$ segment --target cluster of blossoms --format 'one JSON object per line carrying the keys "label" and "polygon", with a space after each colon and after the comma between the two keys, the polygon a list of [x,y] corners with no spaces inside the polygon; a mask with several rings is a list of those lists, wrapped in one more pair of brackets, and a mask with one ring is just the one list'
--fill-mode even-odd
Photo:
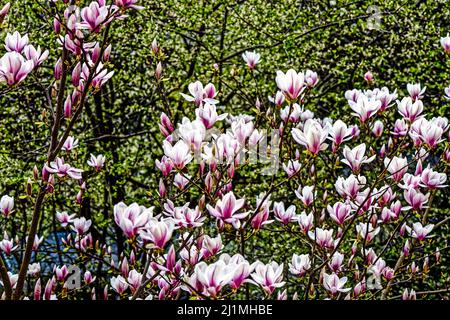
{"label": "cluster of blossoms", "polygon": [[[156,200],[151,206],[129,201],[115,203],[111,211],[113,225],[106,226],[92,217],[61,211],[53,213],[65,235],[61,240],[66,250],[84,258],[83,286],[92,299],[177,299],[183,297],[199,299],[221,299],[237,297],[278,298],[362,299],[377,295],[387,299],[395,279],[407,274],[413,279],[421,275],[417,263],[423,260],[423,273],[427,272],[432,258],[437,265],[440,260],[440,249],[430,252],[428,242],[447,218],[430,218],[432,202],[447,186],[446,170],[450,161],[448,118],[427,116],[424,100],[427,89],[420,84],[407,84],[407,96],[386,87],[367,90],[353,89],[344,93],[351,116],[340,119],[322,118],[306,108],[308,98],[319,82],[318,74],[312,70],[300,71],[276,71],[273,96],[266,101],[255,98],[258,112],[254,115],[221,112],[219,93],[214,84],[196,81],[188,85],[188,93],[180,93],[193,117],[184,116],[177,124],[170,109],[161,114],[159,126],[162,137],[162,156],[154,161],[159,177]],[[142,10],[135,0],[117,0],[112,3],[97,0],[84,7],[66,6],[67,1],[52,1],[65,8],[62,16],[56,16],[53,25],[63,52],[54,69],[54,76],[59,87],[56,113],[48,158],[40,171],[36,166],[33,173],[39,189],[35,208],[40,208],[46,195],[55,192],[56,183],[78,184],[77,204],[82,205],[89,174],[69,164],[58,154],[61,150],[73,165],[71,157],[81,142],[69,133],[81,111],[88,92],[97,92],[114,75],[107,68],[112,46],[95,40],[115,20],[123,19],[128,9]],[[45,238],[29,233],[24,255],[28,260],[17,274],[10,272],[2,275],[3,297],[10,298],[12,289],[20,299],[26,275],[33,280],[34,288],[24,292],[27,299],[57,299],[60,293],[76,295],[79,288],[70,288],[70,266],[61,263],[53,268],[42,293],[43,276],[39,261],[31,261],[32,251],[37,253]],[[2,59],[2,78],[11,86],[23,81],[26,75],[45,60],[49,54],[28,45],[28,37],[15,33],[6,39],[7,54]],[[286,242],[283,254],[260,253],[257,237]],[[0,243],[0,254],[10,257],[20,248],[22,243],[5,232]],[[9,219],[14,213],[14,198],[4,194],[0,201],[1,218]],[[256,181],[264,183],[264,189],[252,196],[254,188],[243,176],[254,168],[263,172]],[[262,60],[257,52],[246,52],[241,56],[252,75]],[[91,154],[87,163],[96,174],[105,166],[106,156]],[[105,234],[112,230],[124,241],[115,247],[99,235],[99,227],[105,227]],[[416,299],[415,289],[401,287],[402,299]],[[155,40],[151,48],[154,55],[160,57],[161,49]],[[373,73],[367,72],[364,77],[369,86],[374,82]],[[159,61],[155,75],[158,82],[162,76],[162,65]],[[66,121],[69,129],[60,134],[60,121]],[[450,49],[450,40],[442,39],[442,45],[447,53]],[[277,250],[269,242],[262,250]],[[9,60],[14,69],[3,67]]]}

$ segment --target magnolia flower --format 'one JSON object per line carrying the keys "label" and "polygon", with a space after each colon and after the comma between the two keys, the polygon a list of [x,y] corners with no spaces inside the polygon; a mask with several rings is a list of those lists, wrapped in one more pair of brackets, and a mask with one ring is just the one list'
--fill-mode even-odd
{"label": "magnolia flower", "polygon": [[146,226],[145,229],[141,230],[139,233],[142,239],[150,241],[153,244],[149,245],[158,249],[163,249],[166,244],[170,239],[174,229],[174,225],[171,219],[164,219],[166,220],[156,221],[151,220]]}
{"label": "magnolia flower", "polygon": [[303,112],[303,111],[300,105],[296,103],[292,104],[294,105],[289,105],[284,108],[280,110],[280,116],[283,121],[283,122],[287,123],[289,121],[295,123],[299,122],[301,120],[301,116]]}
{"label": "magnolia flower", "polygon": [[213,98],[217,95],[216,89],[213,84],[209,83],[204,87],[200,81],[193,82],[188,85],[188,89],[191,96],[181,93],[182,97],[186,100],[194,103],[198,107],[203,104],[203,102],[211,104],[215,104],[219,102]]}
{"label": "magnolia flower", "polygon": [[68,276],[69,272],[69,271],[66,265],[61,266],[63,267],[55,266],[53,271],[55,274],[56,280],[60,281],[64,281],[67,276]]}
{"label": "magnolia flower", "polygon": [[430,189],[442,188],[446,187],[445,183],[447,179],[447,174],[443,173],[436,172],[428,166],[427,168],[423,170],[420,177],[421,181],[420,186],[429,188]]}
{"label": "magnolia flower", "polygon": [[408,125],[405,121],[404,119],[398,119],[395,121],[394,130],[392,133],[394,136],[404,136],[407,134],[408,130]]}
{"label": "magnolia flower", "polygon": [[398,111],[404,118],[412,123],[413,122],[420,117],[420,116],[423,111],[423,105],[422,101],[418,100],[414,101],[411,97],[406,97],[399,101],[397,99]]}
{"label": "magnolia flower", "polygon": [[304,73],[297,73],[294,69],[289,69],[286,74],[281,71],[277,71],[276,82],[278,87],[283,93],[287,99],[291,100],[295,100],[298,98],[305,88],[304,83]]}
{"label": "magnolia flower", "polygon": [[14,246],[14,242],[11,240],[6,238],[1,241],[0,242],[0,250],[4,252],[5,254],[9,256],[12,252],[18,248],[18,245]]}
{"label": "magnolia flower", "polygon": [[140,0],[115,0],[115,5],[120,8],[124,8],[126,9],[130,8],[136,10],[143,10],[144,8],[144,7],[136,5],[136,3]]}
{"label": "magnolia flower", "polygon": [[73,224],[71,227],[71,229],[78,233],[78,235],[82,235],[86,233],[89,229],[92,223],[92,221],[90,220],[86,220],[85,216],[80,218],[77,218],[73,219]]}
{"label": "magnolia flower", "polygon": [[17,84],[23,81],[34,68],[34,64],[32,60],[26,61],[22,55],[14,51],[5,54],[0,60],[0,82],[6,82],[8,86],[12,86]]}
{"label": "magnolia flower", "polygon": [[308,234],[309,237],[316,242],[319,246],[327,248],[333,248],[334,246],[333,234],[334,230],[329,230],[318,228],[316,228],[315,231],[309,231]]}
{"label": "magnolia flower", "polygon": [[287,164],[287,165],[283,163],[283,168],[284,170],[287,174],[289,178],[293,176],[298,173],[301,167],[301,165],[299,161],[297,160],[289,160]]}
{"label": "magnolia flower", "polygon": [[417,137],[423,142],[431,148],[435,147],[441,142],[445,140],[441,138],[445,130],[441,126],[434,122],[422,118],[421,121],[417,121],[413,123],[411,135],[413,139]]}
{"label": "magnolia flower", "polygon": [[8,52],[13,52],[22,53],[26,46],[28,45],[29,41],[28,35],[26,34],[22,37],[19,32],[15,31],[13,34],[7,33],[7,35],[5,39],[5,47]]}
{"label": "magnolia flower", "polygon": [[179,140],[173,147],[166,139],[163,143],[163,147],[165,155],[169,158],[174,166],[178,169],[183,169],[193,158],[190,152],[189,147],[184,140]]}
{"label": "magnolia flower", "polygon": [[39,263],[33,263],[29,265],[28,268],[27,274],[34,277],[38,276],[41,270],[41,267]]}
{"label": "magnolia flower", "polygon": [[357,225],[356,226],[356,230],[363,240],[367,242],[371,242],[371,241],[380,231],[380,227],[378,227],[374,228],[371,223],[367,224],[366,222],[361,222]]}
{"label": "magnolia flower", "polygon": [[216,297],[223,287],[229,283],[233,277],[234,271],[232,267],[226,265],[223,260],[219,260],[212,264],[208,265],[204,262],[201,262],[196,265],[194,272],[196,274],[196,278],[201,284],[203,288],[203,292],[202,293],[208,296]]}
{"label": "magnolia flower", "polygon": [[279,108],[281,107],[285,100],[285,97],[282,91],[277,91],[275,97],[268,96],[268,100],[273,103]]}
{"label": "magnolia flower", "polygon": [[[114,71],[108,72],[108,70],[104,68],[103,64],[99,61],[96,71],[95,69],[95,74],[91,81],[91,86],[95,89],[99,89],[110,79],[111,79],[114,74]],[[85,63],[84,63],[82,67],[81,80],[86,81],[89,79],[91,70],[89,66]]]}
{"label": "magnolia flower", "polygon": [[364,75],[364,79],[365,81],[370,83],[370,81],[371,83],[374,79],[373,75],[371,71],[367,71]]}
{"label": "magnolia flower", "polygon": [[183,190],[190,181],[190,177],[191,178],[189,175],[177,173],[174,177],[174,184],[178,189]]}
{"label": "magnolia flower", "polygon": [[100,154],[96,156],[92,154],[90,156],[90,160],[87,161],[87,164],[95,169],[97,172],[101,170],[103,167],[106,160],[106,157],[101,154]]}
{"label": "magnolia flower", "polygon": [[292,261],[289,265],[289,271],[293,274],[300,277],[304,276],[307,271],[311,268],[311,262],[308,254],[300,254],[302,255],[293,254]]}
{"label": "magnolia flower", "polygon": [[274,214],[276,219],[284,224],[288,224],[293,221],[296,220],[295,215],[295,213],[296,209],[294,205],[289,206],[286,210],[283,202],[274,202],[273,209]]}
{"label": "magnolia flower", "polygon": [[248,278],[250,274],[254,269],[254,265],[250,265],[248,261],[240,254],[236,254],[231,257],[227,254],[222,254],[219,259],[224,261],[233,271],[233,276],[229,284],[232,289],[236,290],[244,283],[251,282]]}
{"label": "magnolia flower", "polygon": [[259,53],[246,51],[246,52],[242,54],[242,57],[243,59],[246,63],[249,68],[250,69],[254,69],[261,59],[260,60],[260,55]]}
{"label": "magnolia flower", "polygon": [[302,188],[299,187],[299,189],[295,191],[296,196],[302,201],[305,206],[308,206],[312,204],[314,200],[316,193],[317,192],[313,192],[314,190],[314,186],[305,186]]}
{"label": "magnolia flower", "polygon": [[323,127],[317,120],[309,119],[304,123],[303,130],[296,128],[292,129],[292,135],[295,141],[300,144],[306,147],[307,150],[312,153],[317,155],[321,151],[325,150],[329,146],[325,143],[324,143],[327,138],[329,131],[329,127],[327,126]]}
{"label": "magnolia flower", "polygon": [[24,49],[24,54],[27,59],[28,60],[33,61],[34,67],[35,68],[39,66],[47,59],[49,55],[49,51],[47,50],[46,49],[43,53],[39,45],[37,49],[35,47],[31,45],[27,45]]}
{"label": "magnolia flower", "polygon": [[111,285],[111,286],[115,291],[121,295],[128,289],[129,285],[125,279],[120,275],[116,277],[112,277],[110,281]]}
{"label": "magnolia flower", "polygon": [[404,210],[408,210],[412,208],[414,210],[420,210],[426,207],[425,206],[425,205],[428,201],[430,194],[428,193],[425,195],[413,188],[409,188],[409,189],[404,191],[404,197],[409,206],[405,207],[404,206]]}
{"label": "magnolia flower", "polygon": [[0,24],[3,23],[4,20],[8,14],[11,6],[10,2],[9,2],[5,4],[0,11]]}
{"label": "magnolia flower", "polygon": [[371,99],[362,94],[358,96],[356,101],[348,100],[350,107],[354,112],[352,114],[358,117],[362,123],[366,122],[369,118],[376,114],[376,112],[381,108],[381,102],[377,100]]}
{"label": "magnolia flower", "polygon": [[372,129],[372,133],[377,137],[380,137],[382,135],[384,127],[383,122],[382,122],[379,120],[377,120],[373,125]]}
{"label": "magnolia flower", "polygon": [[445,53],[446,53],[450,52],[450,37],[448,33],[447,36],[443,37],[440,38],[440,43],[443,48]]}
{"label": "magnolia flower", "polygon": [[50,161],[50,166],[45,165],[45,169],[50,173],[56,173],[59,177],[63,177],[67,176],[67,175],[73,179],[78,180],[82,179],[82,173],[85,172],[81,169],[74,168],[72,167],[68,164],[64,163],[64,159],[62,158],[57,157],[55,161],[51,162]]}
{"label": "magnolia flower", "polygon": [[423,95],[426,89],[426,85],[422,90],[420,83],[416,83],[418,84],[407,84],[407,90],[412,100],[415,101],[423,98]]}
{"label": "magnolia flower", "polygon": [[206,207],[210,214],[215,217],[219,220],[221,226],[225,223],[229,223],[233,225],[237,229],[241,226],[240,220],[245,218],[251,212],[237,213],[244,205],[245,200],[241,199],[237,200],[232,191],[231,191],[226,194],[220,199],[217,202],[214,208],[208,204]]}
{"label": "magnolia flower", "polygon": [[220,233],[214,238],[210,237],[206,234],[203,238],[201,252],[201,256],[207,259],[214,256],[222,250],[223,246]]}
{"label": "magnolia flower", "polygon": [[78,140],[71,136],[68,136],[63,145],[61,149],[67,152],[69,152],[76,148],[78,145]]}
{"label": "magnolia flower", "polygon": [[408,161],[406,158],[402,158],[394,156],[392,159],[386,158],[384,160],[384,164],[387,169],[387,171],[392,175],[390,176],[394,181],[399,182],[403,177],[408,169]]}
{"label": "magnolia flower", "polygon": [[304,79],[306,84],[307,84],[308,88],[312,88],[316,86],[319,80],[318,78],[318,74],[317,73],[312,71],[313,70],[306,70]]}
{"label": "magnolia flower", "polygon": [[375,158],[377,156],[373,155],[372,157],[368,158],[364,155],[366,150],[366,146],[364,142],[356,147],[352,149],[351,149],[347,146],[345,146],[343,152],[345,159],[341,159],[342,162],[346,164],[351,168],[354,173],[358,173],[360,170],[362,164],[372,162]]}
{"label": "magnolia flower", "polygon": [[314,217],[312,212],[307,215],[305,212],[302,212],[301,214],[296,217],[296,219],[298,222],[301,230],[306,233],[313,227]]}
{"label": "magnolia flower", "polygon": [[336,202],[332,207],[329,205],[327,206],[327,210],[333,220],[340,225],[342,224],[351,217],[351,212],[353,211],[350,205],[349,204],[345,204],[341,202]]}
{"label": "magnolia flower", "polygon": [[333,272],[337,272],[340,271],[344,260],[344,255],[339,252],[336,251],[332,257],[331,261],[328,264],[328,265]]}
{"label": "magnolia flower", "polygon": [[199,150],[206,135],[206,129],[202,121],[198,120],[190,121],[187,117],[183,117],[182,122],[178,128],[178,132],[183,140],[188,145],[194,150]]}
{"label": "magnolia flower", "polygon": [[153,207],[147,208],[143,206],[139,206],[136,202],[128,206],[125,203],[121,202],[114,206],[114,219],[116,223],[122,230],[129,239],[137,235],[146,225],[153,217]]}
{"label": "magnolia flower", "polygon": [[343,197],[348,197],[352,199],[353,199],[357,196],[359,191],[366,185],[366,178],[363,176],[358,175],[358,176],[351,174],[348,178],[338,177],[338,178],[335,184],[335,187],[338,193]]}
{"label": "magnolia flower", "polygon": [[81,18],[84,20],[79,24],[79,28],[88,29],[92,32],[99,33],[102,27],[111,22],[114,16],[112,13],[118,9],[115,6],[111,5],[110,6],[102,5],[95,1],[92,1],[89,6],[82,9],[81,12]]}
{"label": "magnolia flower", "polygon": [[199,119],[207,129],[208,129],[212,128],[217,121],[220,121],[225,119],[228,115],[229,114],[225,113],[218,115],[215,104],[206,103],[204,104],[199,106],[195,111],[197,119]]}
{"label": "magnolia flower", "polygon": [[329,135],[328,139],[332,140],[333,142],[333,151],[335,152],[337,148],[338,147],[345,141],[350,140],[352,137],[352,132],[351,128],[348,128],[346,124],[342,121],[338,120],[333,123],[329,130]]}
{"label": "magnolia flower", "polygon": [[0,200],[0,212],[7,218],[12,211],[14,206],[14,198],[7,195],[4,195]]}
{"label": "magnolia flower", "polygon": [[412,237],[417,239],[420,241],[424,240],[425,238],[429,237],[429,233],[433,230],[434,225],[432,224],[431,224],[424,226],[420,222],[416,222],[415,224],[414,222],[412,229],[408,226],[405,227]]}
{"label": "magnolia flower", "polygon": [[60,222],[62,227],[64,228],[69,224],[73,222],[73,218],[77,215],[74,214],[70,215],[66,212],[65,211],[63,212],[56,212],[56,217],[59,222]]}
{"label": "magnolia flower", "polygon": [[255,271],[250,275],[256,283],[261,286],[266,293],[270,295],[276,290],[274,289],[284,286],[285,282],[281,280],[283,280],[283,264],[279,265],[274,261],[266,265],[258,261],[255,265]]}
{"label": "magnolia flower", "polygon": [[351,288],[343,288],[345,285],[347,281],[347,277],[345,277],[339,278],[334,272],[330,275],[324,272],[323,277],[323,284],[326,290],[330,291],[333,295],[338,294],[336,293],[341,292],[345,293],[351,290]]}
{"label": "magnolia flower", "polygon": [[201,212],[198,206],[194,209],[188,208],[189,202],[182,207],[178,207],[174,208],[173,213],[173,219],[175,223],[179,226],[186,228],[193,228],[202,226],[204,221],[207,217],[202,216]]}

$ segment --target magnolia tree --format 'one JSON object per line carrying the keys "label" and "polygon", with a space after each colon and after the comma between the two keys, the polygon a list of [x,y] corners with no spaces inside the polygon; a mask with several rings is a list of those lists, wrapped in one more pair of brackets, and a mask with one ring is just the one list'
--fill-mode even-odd
{"label": "magnolia tree", "polygon": [[[100,154],[92,154],[85,165],[70,154],[79,142],[71,133],[82,115],[85,102],[113,76],[109,63],[111,49],[109,30],[141,7],[134,0],[97,1],[82,8],[65,1],[52,1],[46,9],[54,18],[54,30],[59,36],[60,57],[49,57],[49,52],[33,46],[27,36],[14,32],[5,38],[5,52],[0,62],[0,79],[4,86],[4,94],[11,90],[20,90],[22,83],[42,65],[54,58],[54,78],[48,96],[52,119],[45,162],[36,164],[26,186],[26,195],[30,200],[31,221],[19,220],[26,236],[22,239],[9,233],[15,222],[14,198],[6,193],[1,199],[0,269],[3,299],[252,299],[416,299],[427,292],[415,292],[415,284],[426,280],[448,251],[446,241],[439,241],[442,228],[448,226],[449,218],[435,210],[436,203],[448,203],[446,177],[450,155],[447,117],[433,117],[422,101],[427,87],[408,83],[406,96],[385,87],[366,90],[356,89],[345,91],[347,115],[340,119],[318,118],[308,107],[308,97],[320,81],[314,71],[277,71],[268,100],[259,89],[254,107],[248,114],[235,114],[231,105],[225,113],[215,86],[197,81],[189,84],[188,91],[179,93],[189,106],[188,115],[175,123],[175,110],[169,106],[160,118],[161,144],[164,155],[156,161],[156,170],[160,176],[159,185],[153,186],[159,197],[154,205],[150,205],[143,194],[141,203],[122,202],[115,204],[109,229],[121,233],[125,241],[119,246],[93,232],[96,224],[79,212],[50,212],[45,204],[56,192],[63,192],[81,206],[91,178],[104,169],[106,158]],[[45,231],[38,228],[41,220],[53,218],[58,222],[59,238],[50,249],[70,257],[73,264],[52,262],[52,268],[43,269],[40,249]],[[155,64],[155,83],[164,94],[164,49],[154,40],[151,48]],[[255,78],[262,57],[257,52],[244,52],[242,66]],[[288,237],[287,259],[274,259],[278,247],[270,244]],[[266,181],[255,196],[248,192],[249,184]],[[265,241],[268,252],[254,253],[255,243]],[[445,52],[450,52],[450,37],[440,39]],[[374,79],[369,71],[363,77],[370,86]],[[7,18],[8,4],[1,12],[2,19]],[[450,87],[442,91],[450,100]]]}

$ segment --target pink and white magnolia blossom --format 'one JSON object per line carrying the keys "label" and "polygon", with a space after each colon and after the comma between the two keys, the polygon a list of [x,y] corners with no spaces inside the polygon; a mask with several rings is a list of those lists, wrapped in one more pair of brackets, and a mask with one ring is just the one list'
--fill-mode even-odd
{"label": "pink and white magnolia blossom", "polygon": [[221,198],[217,202],[214,208],[208,204],[206,207],[210,214],[218,219],[221,226],[225,223],[232,224],[237,230],[241,224],[241,220],[248,216],[250,212],[237,213],[244,205],[245,199],[237,199],[232,191],[230,191]]}
{"label": "pink and white magnolia blossom", "polygon": [[327,210],[330,216],[334,221],[340,225],[342,224],[351,217],[351,212],[353,211],[350,205],[346,203],[338,202],[336,202],[333,206],[327,205]]}
{"label": "pink and white magnolia blossom", "polygon": [[130,8],[136,10],[142,10],[145,8],[142,6],[137,5],[137,4],[139,0],[114,0],[115,5],[120,8],[124,8],[126,9]]}
{"label": "pink and white magnolia blossom", "polygon": [[150,222],[153,217],[153,207],[147,208],[134,203],[128,206],[125,203],[121,202],[114,206],[114,219],[116,223],[122,230],[127,237],[131,238],[135,236]]}
{"label": "pink and white magnolia blossom", "polygon": [[282,222],[282,223],[287,225],[291,222],[296,220],[296,208],[294,205],[290,205],[286,210],[283,202],[274,202],[273,209],[274,214],[276,220]]}
{"label": "pink and white magnolia blossom", "polygon": [[342,292],[345,293],[351,290],[351,288],[344,288],[344,287],[347,282],[347,277],[344,277],[340,278],[334,273],[330,274],[324,273],[323,276],[323,282],[324,288],[328,291],[329,291],[334,295],[338,293],[338,292]]}
{"label": "pink and white magnolia blossom", "polygon": [[263,226],[269,224],[273,222],[273,220],[268,220],[270,209],[271,202],[270,199],[270,195],[269,197],[265,197],[264,192],[257,197],[256,204],[256,208],[260,208],[258,210],[251,221],[251,226],[252,224],[253,229],[258,230]]}
{"label": "pink and white magnolia blossom", "polygon": [[411,237],[418,239],[420,241],[424,240],[426,238],[430,237],[429,233],[433,230],[434,226],[433,224],[428,224],[430,225],[423,226],[421,222],[415,222],[412,226],[412,228],[408,226],[406,226],[406,228]]}
{"label": "pink and white magnolia blossom", "polygon": [[199,106],[195,111],[197,119],[201,121],[203,121],[202,122],[206,129],[208,129],[212,128],[217,121],[221,121],[225,119],[228,115],[229,114],[225,113],[219,115],[217,112],[217,108],[215,104],[205,103],[204,104]]}
{"label": "pink and white magnolia blossom", "polygon": [[357,196],[359,192],[366,184],[366,179],[365,177],[360,175],[356,176],[352,174],[347,178],[339,177],[338,178],[335,184],[335,187],[337,191],[342,197],[347,198],[347,197],[353,199]]}
{"label": "pink and white magnolia blossom", "polygon": [[300,105],[296,103],[292,104],[294,105],[289,105],[284,108],[280,110],[280,116],[283,121],[283,122],[287,123],[289,121],[294,123],[298,123],[301,119],[301,114],[302,116],[303,111]]}
{"label": "pink and white magnolia blossom", "polygon": [[33,69],[34,65],[33,61],[29,60],[28,61],[20,54],[14,51],[5,54],[0,60],[0,83],[5,81],[8,86],[13,86],[23,81]]}
{"label": "pink and white magnolia blossom", "polygon": [[202,285],[203,289],[202,293],[207,296],[213,297],[217,296],[224,286],[228,285],[232,279],[234,274],[234,267],[227,265],[223,260],[219,260],[216,262],[208,265],[203,261],[199,263],[195,266],[194,273],[196,274],[196,278],[200,283]]}
{"label": "pink and white magnolia blossom", "polygon": [[215,87],[212,83],[208,83],[204,88],[203,84],[199,81],[188,84],[188,90],[191,95],[190,96],[183,93],[180,93],[184,99],[190,102],[194,102],[197,107],[201,106],[203,103],[216,104],[219,102],[214,99],[217,94]]}
{"label": "pink and white magnolia blossom", "polygon": [[207,235],[204,236],[202,241],[201,256],[207,259],[214,256],[220,252],[223,248],[222,240],[221,237],[220,233],[215,237],[210,237]]}
{"label": "pink and white magnolia blossom", "polygon": [[380,227],[378,227],[374,228],[371,223],[361,222],[357,225],[356,226],[356,230],[358,234],[363,240],[367,242],[371,242],[376,235],[381,231]]}
{"label": "pink and white magnolia blossom", "polygon": [[77,232],[78,235],[82,235],[88,232],[88,231],[92,224],[92,222],[90,219],[88,220],[84,217],[80,217],[82,218],[76,218],[72,220],[73,225],[71,225],[71,229],[76,232]]}
{"label": "pink and white magnolia blossom", "polygon": [[90,158],[87,162],[88,165],[94,168],[97,172],[101,170],[105,164],[106,158],[104,155],[100,154],[96,156],[92,154],[91,153]]}
{"label": "pink and white magnolia blossom", "polygon": [[300,144],[306,147],[307,150],[313,154],[317,155],[321,151],[326,150],[328,146],[325,142],[328,136],[329,132],[329,126],[322,127],[322,125],[316,120],[312,119],[308,119],[305,123],[302,130],[296,128],[292,129],[292,135],[295,141]]}
{"label": "pink and white magnolia blossom", "polygon": [[58,177],[62,178],[68,176],[73,179],[78,180],[82,179],[82,173],[85,172],[81,169],[78,169],[70,166],[69,164],[65,163],[63,158],[61,158],[57,157],[55,161],[50,162],[50,165],[45,164],[45,169],[50,173],[54,173],[58,175]]}
{"label": "pink and white magnolia blossom", "polygon": [[447,36],[443,37],[440,38],[440,43],[442,47],[443,48],[445,53],[446,53],[450,52],[450,37],[448,33]]}
{"label": "pink and white magnolia blossom", "polygon": [[399,182],[403,177],[408,170],[408,161],[406,158],[402,158],[395,156],[391,159],[387,158],[384,159],[384,164],[387,169],[387,171],[391,174],[390,176],[394,181]]}
{"label": "pink and white magnolia blossom", "polygon": [[0,212],[6,217],[8,217],[12,211],[14,207],[14,198],[7,195],[3,195],[0,200]]}
{"label": "pink and white magnolia blossom", "polygon": [[381,106],[381,102],[377,100],[373,99],[369,99],[366,95],[360,94],[357,98],[356,102],[351,100],[348,100],[350,107],[354,112],[352,114],[358,117],[363,124],[370,118],[375,115]]}
{"label": "pink and white magnolia blossom", "polygon": [[113,20],[114,15],[113,14],[117,9],[116,5],[112,5],[98,4],[100,2],[92,1],[89,5],[81,10],[81,14],[82,22],[78,24],[78,27],[82,29],[87,29],[95,33],[99,33],[104,26]]}
{"label": "pink and white magnolia blossom", "polygon": [[358,173],[360,170],[362,164],[369,163],[371,162],[375,159],[376,155],[374,155],[369,158],[365,156],[366,146],[364,142],[356,147],[352,149],[351,149],[347,146],[345,146],[343,151],[344,159],[341,159],[342,162],[346,164],[351,168],[354,173]]}
{"label": "pink and white magnolia blossom", "polygon": [[404,197],[409,206],[405,207],[404,206],[404,210],[410,210],[408,209],[419,210],[425,208],[425,205],[428,201],[430,194],[428,193],[425,195],[419,191],[413,188],[409,188],[409,189],[404,191]]}
{"label": "pink and white magnolia blossom", "polygon": [[304,73],[302,72],[297,73],[294,69],[289,69],[286,74],[281,71],[277,71],[277,75],[275,80],[279,89],[282,91],[286,98],[292,101],[298,99],[306,87],[305,86],[304,77]]}
{"label": "pink and white magnolia blossom", "polygon": [[344,259],[344,255],[337,251],[333,254],[331,261],[328,264],[329,268],[334,272],[338,272],[342,270],[341,269]]}
{"label": "pink and white magnolia blossom", "polygon": [[68,136],[63,145],[61,149],[67,152],[69,152],[78,147],[78,139],[76,139],[72,136]]}
{"label": "pink and white magnolia blossom", "polygon": [[412,100],[415,101],[423,98],[423,95],[426,89],[426,86],[422,88],[420,83],[416,83],[418,84],[407,84],[407,90]]}
{"label": "pink and white magnolia blossom", "polygon": [[287,165],[283,163],[283,168],[284,170],[287,174],[289,178],[293,176],[298,173],[301,168],[301,165],[299,161],[297,160],[292,160],[292,159],[287,162]]}
{"label": "pink and white magnolia blossom", "polygon": [[172,219],[162,219],[159,221],[152,219],[147,224],[144,229],[140,230],[139,234],[143,240],[152,242],[148,247],[153,247],[157,249],[163,249],[164,247],[171,238],[174,230],[174,223]]}
{"label": "pink and white magnolia blossom", "polygon": [[61,212],[56,212],[56,219],[60,222],[62,227],[65,228],[68,224],[72,223],[74,218],[77,215],[73,214],[70,215],[65,211]]}
{"label": "pink and white magnolia blossom", "polygon": [[235,290],[239,288],[242,284],[247,283],[252,281],[248,279],[255,266],[254,264],[250,265],[250,264],[241,254],[236,254],[231,257],[227,254],[222,254],[218,259],[225,262],[227,266],[233,270],[233,274],[232,278],[229,283],[230,287]]}
{"label": "pink and white magnolia blossom", "polygon": [[121,295],[129,288],[129,284],[127,282],[125,278],[124,278],[120,275],[116,276],[118,277],[112,277],[110,281],[111,287],[120,295]]}
{"label": "pink and white magnolia blossom", "polygon": [[316,196],[316,192],[314,192],[314,186],[304,186],[303,188],[299,187],[298,190],[295,190],[295,195],[302,201],[305,206],[310,206],[313,202]]}
{"label": "pink and white magnolia blossom", "polygon": [[191,162],[193,158],[191,154],[190,149],[188,145],[184,140],[180,140],[172,146],[171,143],[166,140],[163,143],[164,154],[169,158],[173,166],[178,169],[183,169],[187,164]]}
{"label": "pink and white magnolia blossom", "polygon": [[277,262],[273,261],[268,264],[264,264],[259,261],[255,263],[254,271],[251,276],[254,282],[262,287],[265,292],[270,295],[274,292],[276,288],[282,288],[285,284],[283,280],[283,263],[279,265]]}
{"label": "pink and white magnolia blossom", "polygon": [[11,255],[12,252],[18,248],[17,244],[15,247],[13,240],[11,240],[5,237],[1,242],[0,240],[0,251],[4,252],[7,256]]}
{"label": "pink and white magnolia blossom", "polygon": [[448,186],[444,184],[447,180],[447,175],[444,173],[440,173],[435,171],[429,166],[423,170],[420,177],[421,181],[420,186],[425,187],[430,189],[443,188]]}
{"label": "pink and white magnolia blossom", "polygon": [[410,97],[405,97],[400,101],[397,100],[398,110],[398,112],[407,120],[411,123],[420,118],[423,111],[423,104],[421,100],[417,100],[415,101]]}
{"label": "pink and white magnolia blossom", "polygon": [[308,234],[309,238],[313,240],[321,247],[328,248],[332,248],[334,247],[334,243],[333,234],[334,230],[330,229],[330,230],[319,228],[317,228],[313,231],[309,231]]}
{"label": "pink and white magnolia blossom", "polygon": [[43,53],[39,45],[37,49],[32,45],[27,45],[24,49],[24,54],[27,60],[32,61],[33,61],[34,68],[36,68],[42,64],[48,57],[49,55],[49,51],[47,50],[46,49]]}
{"label": "pink and white magnolia blossom", "polygon": [[20,54],[24,51],[25,47],[29,44],[29,41],[28,34],[26,34],[22,37],[18,31],[16,31],[12,34],[8,33],[5,39],[5,47],[8,52],[16,52]]}
{"label": "pink and white magnolia blossom", "polygon": [[293,274],[299,277],[301,277],[305,275],[307,271],[311,268],[311,262],[308,254],[304,254],[296,255],[298,254],[293,254],[291,263],[289,263],[289,271]]}
{"label": "pink and white magnolia blossom", "polygon": [[206,130],[205,126],[202,121],[198,120],[190,121],[187,117],[183,117],[181,124],[179,124],[178,129],[178,133],[183,140],[192,150],[199,151],[205,138],[206,134]]}
{"label": "pink and white magnolia blossom", "polygon": [[304,80],[308,87],[308,88],[312,88],[316,86],[319,80],[318,75],[317,73],[313,71],[308,69],[305,73]]}
{"label": "pink and white magnolia blossom", "polygon": [[243,59],[246,63],[249,69],[254,69],[261,59],[261,55],[259,53],[247,51],[241,55]]}
{"label": "pink and white magnolia blossom", "polygon": [[352,136],[352,132],[351,128],[348,128],[346,124],[341,120],[336,120],[330,128],[329,131],[329,135],[328,139],[330,139],[333,143],[333,152],[336,152],[337,148],[345,141],[351,140]]}

